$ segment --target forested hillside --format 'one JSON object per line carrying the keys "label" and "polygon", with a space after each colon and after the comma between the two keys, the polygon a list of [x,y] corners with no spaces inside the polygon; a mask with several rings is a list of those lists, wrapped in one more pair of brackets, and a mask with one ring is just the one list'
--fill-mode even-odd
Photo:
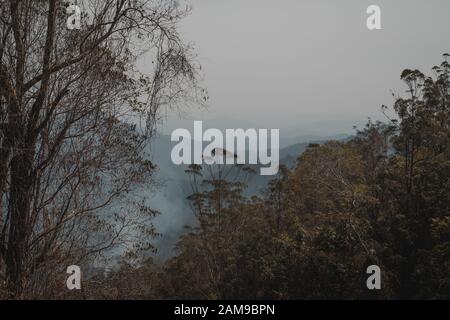
{"label": "forested hillside", "polygon": [[[205,165],[179,166],[170,153],[171,145],[149,147],[167,114],[184,114],[210,107],[200,59],[220,81],[211,81],[219,101],[215,102],[217,118],[233,114],[232,123],[255,123],[260,133],[270,127],[270,151],[278,152],[279,131],[293,124],[301,128],[300,118],[326,116],[329,125],[341,111],[345,119],[366,117],[356,113],[371,105],[365,97],[371,89],[390,90],[379,85],[394,77],[385,75],[404,64],[429,62],[424,53],[444,51],[446,36],[442,7],[425,15],[417,29],[397,17],[384,44],[379,40],[389,32],[364,29],[364,12],[333,2],[332,10],[292,0],[282,5],[268,0],[262,7],[250,1],[237,1],[225,12],[227,0],[213,10],[212,1],[198,1],[208,7],[197,31],[221,27],[224,34],[211,31],[205,42],[215,49],[198,53],[178,28],[193,9],[187,2],[162,0],[100,0],[78,1],[48,0],[0,0],[0,299],[436,299],[450,299],[450,54],[444,54],[443,61],[427,75],[418,70],[405,70],[400,74],[407,90],[393,97],[393,105],[381,108],[386,122],[370,121],[350,139],[294,145],[295,157],[272,157],[274,170],[280,158],[283,164],[271,180],[258,176],[260,165]],[[378,265],[381,271],[381,290],[367,290],[367,266]],[[163,262],[155,254],[155,246],[161,243],[161,231],[176,245]],[[176,185],[169,194],[156,195],[161,188],[156,159],[164,159],[160,169]],[[206,159],[198,146],[193,148],[197,164]],[[260,164],[268,144],[258,142]],[[236,153],[216,147],[223,154],[236,158]],[[180,225],[190,224],[178,239]],[[154,220],[166,211],[170,219]],[[410,42],[390,47],[401,38]],[[435,9],[428,4],[415,12]],[[409,41],[418,33],[423,41]],[[224,15],[224,21],[213,16],[214,12]],[[380,49],[395,55],[381,56]],[[395,6],[403,14],[403,5]]]}
{"label": "forested hillside", "polygon": [[[311,299],[414,298],[437,299],[450,299],[450,66],[447,60],[434,69],[434,75],[429,77],[417,70],[406,70],[400,75],[407,88],[406,95],[397,97],[392,108],[384,107],[384,113],[395,112],[386,123],[370,122],[348,142],[331,141],[322,145],[313,144],[300,156],[294,169],[281,168],[278,177],[272,181],[263,197],[244,198],[242,179],[235,179],[251,174],[245,167],[225,168],[192,166],[187,173],[191,179],[193,193],[189,198],[200,225],[180,239],[177,246],[177,255],[162,266],[155,266],[149,261],[138,267],[133,267],[125,262],[119,270],[105,277],[97,278],[103,289],[100,293],[93,286],[88,295],[110,298],[227,299]],[[366,267],[374,264],[380,266],[382,273],[382,290],[373,292],[366,289]]]}

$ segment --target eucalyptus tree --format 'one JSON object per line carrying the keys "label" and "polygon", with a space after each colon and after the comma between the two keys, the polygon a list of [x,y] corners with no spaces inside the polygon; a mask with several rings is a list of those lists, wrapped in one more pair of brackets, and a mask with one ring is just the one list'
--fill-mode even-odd
{"label": "eucalyptus tree", "polygon": [[[142,198],[131,191],[150,185],[155,166],[146,160],[144,148],[152,134],[164,108],[182,107],[194,102],[203,101],[203,91],[197,86],[198,68],[190,47],[183,42],[177,30],[178,22],[189,13],[190,8],[181,6],[175,1],[86,0],[75,3],[79,11],[79,28],[70,27],[71,9],[75,4],[58,0],[1,0],[0,15],[0,276],[11,294],[16,297],[51,284],[51,279],[56,270],[63,270],[68,265],[96,258],[104,251],[118,245],[129,247],[134,243],[138,234],[153,232],[151,225],[143,223],[142,219],[150,219],[154,213]],[[146,64],[152,66],[147,74],[137,71],[137,59],[147,57]],[[144,248],[146,243],[137,243],[139,248]]]}

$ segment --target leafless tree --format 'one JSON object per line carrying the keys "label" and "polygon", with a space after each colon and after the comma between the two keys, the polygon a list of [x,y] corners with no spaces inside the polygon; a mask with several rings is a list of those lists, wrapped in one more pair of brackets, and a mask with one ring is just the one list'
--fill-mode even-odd
{"label": "leafless tree", "polygon": [[[204,99],[197,85],[197,68],[189,47],[182,42],[176,28],[179,21],[189,12],[189,8],[181,8],[176,1],[162,0],[93,0],[77,1],[82,13],[81,29],[70,30],[67,26],[69,2],[60,0],[3,0],[0,9],[0,278],[14,297],[20,297],[34,290],[43,291],[56,271],[63,271],[67,266],[96,258],[106,250],[119,245],[144,249],[146,243],[136,242],[138,234],[152,234],[151,225],[142,222],[154,214],[145,200],[134,191],[149,188],[154,168],[153,164],[146,160],[144,148],[154,129],[163,108],[174,108]],[[153,66],[152,73],[144,75],[136,70],[136,60],[145,53]]]}

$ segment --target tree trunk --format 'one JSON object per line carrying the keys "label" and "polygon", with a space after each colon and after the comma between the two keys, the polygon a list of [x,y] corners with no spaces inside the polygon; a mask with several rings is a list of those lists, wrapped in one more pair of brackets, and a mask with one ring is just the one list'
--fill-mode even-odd
{"label": "tree trunk", "polygon": [[24,150],[12,159],[11,164],[11,182],[9,208],[9,218],[10,216],[8,239],[6,254],[6,271],[9,289],[17,298],[22,292],[25,276],[25,267],[27,251],[27,245],[30,233],[29,222],[29,215],[31,203],[31,198],[32,181],[31,172],[33,156],[31,150]]}

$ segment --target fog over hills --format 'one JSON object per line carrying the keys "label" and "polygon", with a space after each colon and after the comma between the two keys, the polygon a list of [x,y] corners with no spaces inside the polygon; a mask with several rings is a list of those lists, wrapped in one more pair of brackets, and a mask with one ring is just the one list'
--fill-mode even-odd
{"label": "fog over hills", "polygon": [[[154,222],[157,230],[161,235],[155,239],[154,243],[157,249],[156,259],[164,260],[170,257],[173,253],[173,249],[179,236],[184,232],[186,226],[195,226],[196,219],[192,212],[187,199],[191,192],[188,177],[184,171],[188,168],[184,165],[178,166],[173,164],[171,160],[171,151],[176,142],[171,142],[169,135],[158,134],[154,138],[148,148],[147,153],[151,155],[150,160],[158,166],[157,180],[159,185],[156,191],[152,191],[149,202],[153,209],[158,210],[161,214],[155,218]],[[318,143],[330,140],[345,140],[349,135],[337,135],[328,137],[312,136],[300,137],[296,139],[297,143],[285,147],[280,150],[280,163],[292,167],[295,165],[297,157],[303,153],[310,143]],[[257,173],[249,181],[245,194],[248,196],[260,193],[274,176],[262,176]]]}

